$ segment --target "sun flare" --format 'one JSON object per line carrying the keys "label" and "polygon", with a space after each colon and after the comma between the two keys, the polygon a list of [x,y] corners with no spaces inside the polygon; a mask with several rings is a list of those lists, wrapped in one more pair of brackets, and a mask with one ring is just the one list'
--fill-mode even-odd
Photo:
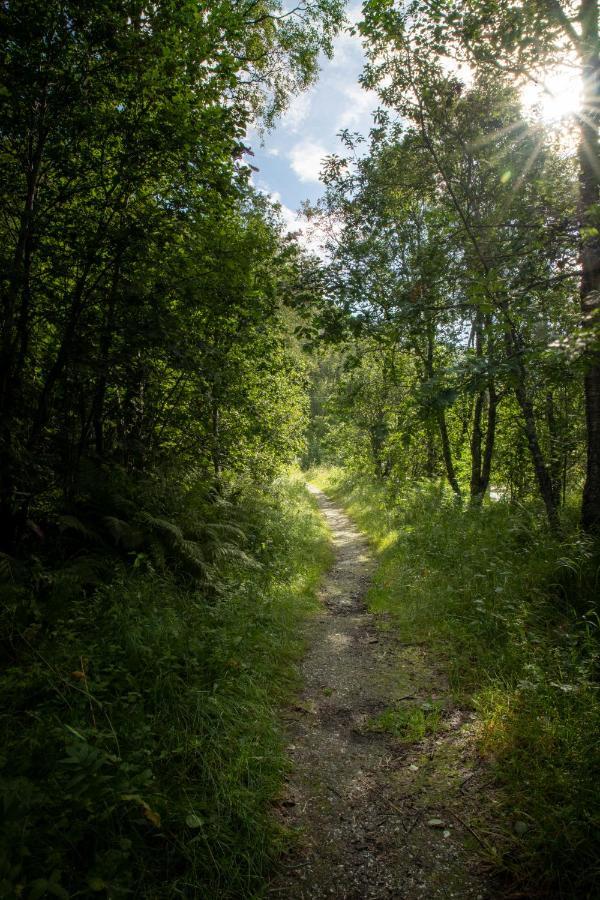
{"label": "sun flare", "polygon": [[569,120],[573,121],[581,109],[581,83],[577,71],[569,67],[561,67],[542,74],[539,80],[526,84],[521,91],[521,100],[525,114],[539,120],[548,126],[555,127],[565,124]]}

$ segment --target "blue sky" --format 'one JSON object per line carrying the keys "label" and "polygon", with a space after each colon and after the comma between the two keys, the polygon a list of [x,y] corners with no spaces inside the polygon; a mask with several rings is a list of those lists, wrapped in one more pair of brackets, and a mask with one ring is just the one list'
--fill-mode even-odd
{"label": "blue sky", "polygon": [[[254,175],[254,185],[281,203],[284,221],[291,231],[303,226],[295,214],[303,200],[316,200],[323,191],[318,178],[322,160],[326,155],[340,151],[339,132],[345,128],[367,134],[372,124],[371,112],[378,106],[375,95],[362,89],[358,81],[365,60],[359,37],[344,33],[336,37],[333,59],[322,57],[320,75],[317,83],[305,93],[295,98],[288,111],[278,122],[273,130],[265,134],[262,141],[256,133],[248,135],[248,141],[255,155],[251,162],[260,170]],[[346,16],[354,23],[360,19],[361,3],[354,0],[348,4]]]}

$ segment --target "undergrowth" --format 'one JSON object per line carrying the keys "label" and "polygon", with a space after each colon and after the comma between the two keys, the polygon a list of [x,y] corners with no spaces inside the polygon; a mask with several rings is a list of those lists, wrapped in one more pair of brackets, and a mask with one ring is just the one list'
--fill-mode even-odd
{"label": "undergrowth", "polygon": [[336,469],[311,471],[311,480],[342,502],[359,527],[368,534],[380,560],[369,598],[371,609],[390,614],[403,641],[428,643],[445,662],[453,691],[463,703],[472,704],[479,714],[479,749],[495,767],[503,798],[507,851],[502,863],[528,896],[600,897],[600,772],[598,672],[600,656],[599,583],[598,558],[590,541],[573,527],[562,540],[551,536],[533,510],[498,502],[476,509],[461,507],[438,486],[430,484],[399,485],[356,480]]}
{"label": "undergrowth", "polygon": [[0,805],[3,821],[0,843],[0,897],[189,897],[234,898],[259,896],[267,872],[284,841],[268,804],[278,795],[286,765],[276,710],[295,683],[294,663],[301,651],[298,624],[315,606],[316,587],[330,554],[327,532],[300,480],[282,479],[267,493],[245,488],[229,494],[203,488],[191,478],[176,485],[143,485],[128,498],[96,478],[76,506],[54,523],[32,564],[11,560],[3,582],[2,643]]}

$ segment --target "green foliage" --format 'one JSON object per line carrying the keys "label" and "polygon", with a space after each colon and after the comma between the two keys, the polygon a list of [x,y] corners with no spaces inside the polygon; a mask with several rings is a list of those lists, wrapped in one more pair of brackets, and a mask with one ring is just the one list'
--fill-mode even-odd
{"label": "green foliage", "polygon": [[[579,489],[584,479],[586,450],[593,454],[597,441],[585,437],[580,359],[568,350],[581,326],[577,311],[578,279],[576,229],[577,161],[558,149],[543,127],[524,116],[515,81],[475,65],[468,78],[448,67],[434,10],[414,4],[393,10],[386,4],[366,3],[360,30],[365,35],[368,60],[362,82],[377,91],[383,107],[368,142],[359,135],[344,134],[344,157],[332,159],[324,172],[325,192],[312,214],[336,221],[328,269],[334,300],[347,319],[345,341],[330,333],[340,346],[341,384],[330,393],[329,412],[334,421],[323,437],[323,450],[333,437],[333,451],[320,459],[384,476],[434,477],[443,472],[457,497],[467,494],[476,506],[496,480],[520,500],[539,492],[551,527],[559,530],[559,510],[569,492]],[[587,409],[591,429],[597,413]]]}
{"label": "green foliage", "polygon": [[144,10],[121,0],[78,3],[17,1],[2,10],[2,60],[0,188],[4,216],[0,229],[0,546],[10,554],[24,539],[28,519],[44,532],[49,512],[58,514],[77,494],[89,460],[147,475],[176,459],[217,474],[253,470],[257,480],[270,478],[299,451],[304,413],[303,370],[291,353],[290,323],[282,306],[310,293],[301,284],[302,253],[281,235],[281,224],[271,204],[249,186],[248,149],[241,140],[249,127],[271,121],[315,76],[319,51],[328,52],[342,18],[341,0],[318,0],[285,12],[279,0],[239,3],[227,0],[201,5],[168,0]]}
{"label": "green foliage", "polygon": [[[30,575],[39,587],[12,582],[1,633],[7,659],[2,681],[2,756],[0,774],[3,822],[0,856],[1,896],[198,896],[232,898],[256,896],[283,840],[268,805],[278,794],[286,764],[276,712],[296,679],[294,664],[301,647],[297,626],[315,606],[315,590],[330,553],[325,526],[299,480],[282,478],[268,494],[247,486],[234,498],[223,494],[211,496],[191,475],[186,489],[155,489],[150,511],[134,516],[144,543],[131,550],[131,523],[111,520],[116,547],[106,544],[98,555],[105,568],[101,584],[89,579],[77,553],[71,569],[67,603],[65,567],[51,567],[48,560]],[[96,532],[73,517],[63,517],[60,526],[82,544],[97,542]],[[138,493],[149,503],[148,485]],[[204,565],[195,571],[199,551]]]}
{"label": "green foliage", "polygon": [[[555,897],[595,897],[600,887],[600,854],[597,840],[600,811],[597,788],[600,766],[597,738],[600,722],[597,682],[600,657],[600,636],[596,606],[600,572],[598,556],[591,541],[573,529],[562,540],[549,535],[531,508],[497,501],[476,509],[461,509],[442,487],[427,483],[374,485],[369,479],[348,478],[340,469],[312,471],[310,478],[343,502],[359,526],[370,536],[380,560],[368,601],[373,610],[389,612],[403,641],[424,641],[444,659],[453,691],[479,712],[479,751],[491,760],[502,789],[503,825],[510,848],[502,862],[525,891],[542,888]],[[381,727],[412,729],[411,713],[392,710],[382,716]],[[520,834],[515,833],[514,823],[526,823]]]}
{"label": "green foliage", "polygon": [[301,452],[306,414],[305,369],[292,331],[319,292],[305,273],[315,267],[283,233],[274,206],[251,188],[246,131],[270,123],[315,78],[320,51],[328,53],[344,12],[341,0],[310,0],[291,10],[278,0],[137,3],[16,0],[1,8],[0,187],[0,640],[2,672],[0,894],[6,896],[252,897],[281,841],[266,806],[276,793],[284,766],[275,711],[291,681],[297,626],[310,607],[316,581],[327,556],[324,529],[298,484],[269,485]]}

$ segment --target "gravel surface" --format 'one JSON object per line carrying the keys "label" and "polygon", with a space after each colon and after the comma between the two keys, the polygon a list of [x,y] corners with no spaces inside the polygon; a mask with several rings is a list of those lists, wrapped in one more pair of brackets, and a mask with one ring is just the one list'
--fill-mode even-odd
{"label": "gravel surface", "polygon": [[[401,643],[384,617],[367,614],[364,602],[374,564],[366,541],[340,508],[315,488],[311,488],[334,536],[335,560],[321,590],[322,611],[307,627],[308,648],[302,668],[304,691],[296,706],[287,711],[288,750],[293,766],[285,792],[277,806],[277,815],[286,826],[299,832],[294,851],[285,857],[267,895],[292,900],[388,898],[476,898],[482,900],[500,896],[482,867],[475,845],[489,843],[478,831],[479,807],[486,794],[481,791],[489,777],[472,749],[473,715],[454,706],[443,676],[422,646]],[[386,710],[405,710],[409,704],[426,709],[437,704],[442,710],[440,723],[435,732],[412,744],[379,728],[376,718]]]}

